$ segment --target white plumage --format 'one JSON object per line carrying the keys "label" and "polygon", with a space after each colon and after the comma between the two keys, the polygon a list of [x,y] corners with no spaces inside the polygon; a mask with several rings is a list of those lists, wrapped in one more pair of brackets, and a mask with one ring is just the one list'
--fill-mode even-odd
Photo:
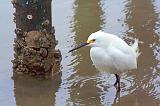
{"label": "white plumage", "polygon": [[91,46],[90,55],[92,61],[95,66],[99,71],[103,72],[107,72],[113,74],[115,74],[116,78],[116,81],[114,85],[117,86],[118,83],[118,91],[120,91],[120,77],[119,75],[123,72],[129,70],[138,68],[137,67],[137,59],[139,55],[138,48],[138,41],[136,38],[134,44],[130,46],[124,41],[120,38],[118,36],[100,31],[98,31],[96,32],[91,34],[88,38],[87,42],[85,42],[81,44],[75,48],[71,50],[70,51],[70,52],[80,48],[87,45],[90,46]]}
{"label": "white plumage", "polygon": [[92,61],[95,66],[99,71],[108,72],[114,74],[120,74],[121,72],[137,68],[137,58],[139,54],[138,51],[138,40],[135,40],[135,43],[131,46],[130,46],[124,41],[120,38],[115,35],[107,33],[101,32],[103,31],[99,31],[94,33],[89,36],[88,41],[95,39],[95,42],[88,45],[91,46],[90,55]]}

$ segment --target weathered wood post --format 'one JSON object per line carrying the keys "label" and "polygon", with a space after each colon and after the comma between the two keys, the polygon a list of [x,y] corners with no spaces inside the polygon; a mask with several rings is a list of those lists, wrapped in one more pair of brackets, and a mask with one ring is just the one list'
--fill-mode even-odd
{"label": "weathered wood post", "polygon": [[59,66],[61,59],[61,55],[59,50],[55,50],[56,42],[54,34],[55,32],[53,26],[52,28],[51,9],[51,0],[12,0],[12,3],[15,9],[14,17],[14,21],[16,24],[16,30],[15,28],[16,37],[14,41],[14,49],[15,53],[14,54],[13,67],[14,75],[17,74],[26,74],[32,76],[49,76],[53,73],[56,72],[56,68]]}

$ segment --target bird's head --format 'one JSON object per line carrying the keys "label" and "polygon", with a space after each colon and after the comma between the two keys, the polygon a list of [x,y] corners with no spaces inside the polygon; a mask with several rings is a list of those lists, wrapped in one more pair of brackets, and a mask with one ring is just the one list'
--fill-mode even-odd
{"label": "bird's head", "polygon": [[89,36],[87,41],[82,43],[76,47],[69,51],[70,52],[71,52],[85,46],[98,47],[100,47],[101,45],[101,47],[106,45],[107,44],[106,35],[105,37],[104,32],[100,31],[93,33]]}

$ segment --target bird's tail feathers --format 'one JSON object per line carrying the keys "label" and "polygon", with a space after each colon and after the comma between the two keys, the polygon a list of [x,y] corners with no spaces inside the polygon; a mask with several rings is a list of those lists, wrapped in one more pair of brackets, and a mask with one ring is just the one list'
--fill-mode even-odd
{"label": "bird's tail feathers", "polygon": [[135,52],[136,50],[137,56],[138,57],[141,53],[139,51],[139,47],[138,46],[139,40],[135,38],[135,42],[134,43],[131,47],[132,47]]}

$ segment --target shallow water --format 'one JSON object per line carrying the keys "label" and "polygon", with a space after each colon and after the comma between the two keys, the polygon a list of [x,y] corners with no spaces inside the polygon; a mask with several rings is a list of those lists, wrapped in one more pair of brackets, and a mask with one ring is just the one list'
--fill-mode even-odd
{"label": "shallow water", "polygon": [[[57,48],[61,50],[63,56],[61,65],[62,76],[55,75],[55,80],[39,80],[24,78],[12,80],[12,63],[10,62],[13,57],[13,51],[12,47],[14,36],[15,38],[14,32],[15,26],[12,20],[13,16],[12,14],[14,10],[9,0],[4,0],[0,2],[1,7],[0,11],[1,15],[0,20],[0,46],[1,50],[0,57],[1,70],[0,79],[0,106],[76,106],[150,106],[158,106],[160,103],[160,4],[159,0],[110,0],[112,1],[104,0],[80,0],[53,0],[52,3],[53,24],[56,32],[56,38],[58,42]],[[116,88],[113,86],[115,79],[114,75],[110,75],[103,73],[99,73],[93,66],[89,56],[89,48],[86,47],[71,53],[67,52],[81,42],[85,41],[89,35],[98,30],[102,30],[106,32],[113,33],[129,42],[133,41],[134,38],[138,38],[142,43],[140,43],[140,48],[141,54],[138,60],[138,69],[123,74],[121,82],[122,89],[119,97],[116,100]]]}

